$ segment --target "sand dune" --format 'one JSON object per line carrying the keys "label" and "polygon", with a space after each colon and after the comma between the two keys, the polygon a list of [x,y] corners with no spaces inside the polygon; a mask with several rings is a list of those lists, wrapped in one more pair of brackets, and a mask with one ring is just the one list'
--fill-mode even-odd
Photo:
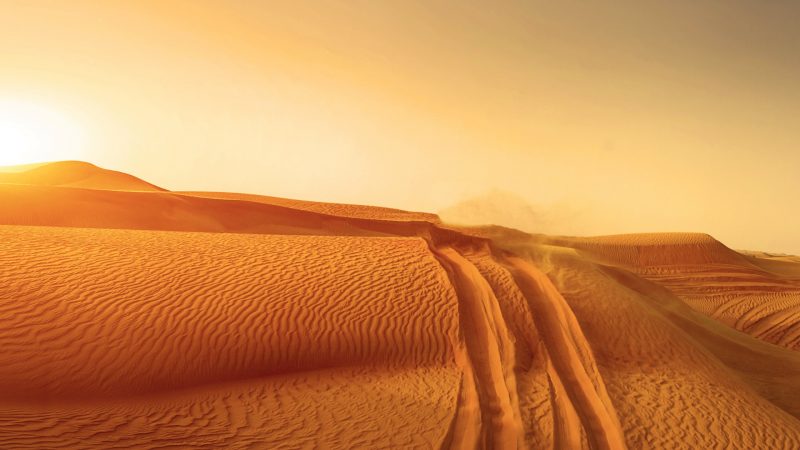
{"label": "sand dune", "polygon": [[168,192],[132,192],[46,186],[5,184],[0,186],[0,224],[123,229],[249,233],[317,234],[358,233],[342,218],[271,205],[190,197]]}
{"label": "sand dune", "polygon": [[130,175],[120,172],[100,168],[88,163],[77,161],[64,161],[54,163],[25,166],[20,167],[21,171],[11,170],[7,172],[0,171],[0,183],[22,184],[50,186],[79,187],[83,188],[98,189],[136,191],[163,191],[163,189]]}
{"label": "sand dune", "polygon": [[[361,364],[419,367],[452,361],[450,342],[457,330],[456,297],[443,272],[421,239],[179,233],[160,233],[126,230],[102,230],[2,227],[0,235],[6,244],[0,262],[4,281],[0,291],[3,313],[21,322],[7,321],[0,337],[0,347],[18,349],[11,358],[0,361],[0,395],[5,398],[125,396],[282,373]],[[28,336],[36,336],[36,346],[25,346]],[[382,282],[368,291],[371,279]]]}
{"label": "sand dune", "polygon": [[[565,245],[567,239],[545,239],[531,236],[526,240],[514,239],[506,242],[506,247],[522,255],[545,272],[568,303],[589,343],[619,419],[629,448],[794,448],[798,441],[798,406],[797,385],[800,379],[798,354],[760,341],[721,324],[693,310],[669,290],[622,268],[599,263],[582,251]],[[631,239],[630,245],[641,244],[640,239]],[[623,250],[615,249],[611,256],[618,255]],[[629,241],[614,237],[622,245]],[[675,236],[663,236],[658,239],[670,239]]]}
{"label": "sand dune", "polygon": [[231,193],[207,192],[180,192],[180,194],[209,198],[246,201],[288,207],[294,209],[305,210],[330,215],[345,217],[397,221],[428,221],[434,223],[441,223],[437,215],[428,213],[404,211],[399,209],[362,205],[342,204],[306,201],[259,195]]}
{"label": "sand dune", "polygon": [[40,167],[0,187],[0,449],[169,448],[446,448],[451,449],[800,448],[800,361],[796,294],[800,289],[800,262],[787,256],[735,252],[706,234],[658,234],[581,238],[549,237],[496,227],[460,228],[447,226],[432,215],[365,206],[335,205],[239,194],[176,193],[144,188],[132,178],[72,164]]}
{"label": "sand dune", "polygon": [[641,277],[665,287],[693,308],[729,326],[771,343],[793,349],[800,349],[800,261],[788,255],[775,257],[764,254],[742,254],[730,249],[707,234],[675,234],[611,236],[595,238],[549,239],[554,243],[559,243],[577,249],[593,259],[632,271]]}
{"label": "sand dune", "polygon": [[419,214],[419,220],[413,219],[411,214],[392,214],[380,219],[361,217],[357,214],[342,216],[313,211],[309,208],[296,208],[268,202],[213,198],[169,192],[122,191],[27,184],[0,184],[0,225],[22,225],[178,231],[225,232],[230,233],[275,233],[279,234],[416,236],[436,234],[440,238],[462,240],[462,234],[442,227],[424,215]]}

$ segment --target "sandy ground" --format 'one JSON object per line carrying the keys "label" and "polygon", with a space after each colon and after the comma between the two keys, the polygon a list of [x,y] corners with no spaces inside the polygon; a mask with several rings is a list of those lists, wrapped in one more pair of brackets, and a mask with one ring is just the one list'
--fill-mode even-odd
{"label": "sandy ground", "polygon": [[0,449],[214,448],[253,449],[443,448],[454,449],[620,449],[625,448],[800,449],[800,260],[792,256],[736,251],[703,234],[657,234],[578,238],[531,235],[498,227],[450,228],[433,215],[358,205],[339,205],[238,194],[168,192],[132,176],[77,162],[39,166],[0,177]]}

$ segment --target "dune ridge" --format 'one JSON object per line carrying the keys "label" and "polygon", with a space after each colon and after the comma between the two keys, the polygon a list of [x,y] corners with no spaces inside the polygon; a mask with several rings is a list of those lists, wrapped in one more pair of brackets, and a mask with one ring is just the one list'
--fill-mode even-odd
{"label": "dune ridge", "polygon": [[114,189],[131,180],[115,173],[85,176],[86,166],[59,165],[0,186],[0,415],[0,447],[17,449],[96,448],[436,448],[449,449],[800,448],[800,353],[794,351],[798,322],[794,316],[795,260],[739,253],[704,234],[655,234],[584,238],[550,237],[495,227],[451,227],[432,215],[364,206],[323,204],[240,194],[178,193],[154,189]]}
{"label": "dune ridge", "polygon": [[260,195],[232,193],[210,192],[197,192],[183,191],[179,194],[208,198],[246,201],[281,206],[302,210],[343,217],[403,221],[427,221],[435,223],[442,223],[437,214],[407,211],[391,208],[363,205],[343,204],[307,201]]}

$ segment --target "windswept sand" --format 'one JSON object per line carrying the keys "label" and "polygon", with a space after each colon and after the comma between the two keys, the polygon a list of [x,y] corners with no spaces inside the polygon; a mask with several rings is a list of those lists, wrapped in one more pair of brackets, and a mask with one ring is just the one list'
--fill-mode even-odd
{"label": "windswept sand", "polygon": [[800,262],[788,256],[736,252],[703,234],[658,234],[581,238],[536,236],[500,228],[449,228],[432,215],[363,206],[322,204],[251,195],[166,192],[134,177],[78,162],[38,166],[0,182],[0,449],[174,448],[291,449],[320,448],[576,449],[671,448],[800,449],[800,355],[798,348]]}

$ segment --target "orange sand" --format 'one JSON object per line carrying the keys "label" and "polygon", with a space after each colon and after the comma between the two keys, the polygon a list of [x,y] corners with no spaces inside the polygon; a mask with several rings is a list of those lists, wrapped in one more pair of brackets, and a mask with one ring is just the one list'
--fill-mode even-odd
{"label": "orange sand", "polygon": [[697,234],[659,234],[580,238],[538,236],[500,228],[450,228],[433,215],[366,206],[328,204],[237,194],[167,192],[132,176],[70,161],[0,176],[0,449],[165,448],[428,448],[477,449],[800,448],[800,261],[790,256],[735,252],[709,236]]}

